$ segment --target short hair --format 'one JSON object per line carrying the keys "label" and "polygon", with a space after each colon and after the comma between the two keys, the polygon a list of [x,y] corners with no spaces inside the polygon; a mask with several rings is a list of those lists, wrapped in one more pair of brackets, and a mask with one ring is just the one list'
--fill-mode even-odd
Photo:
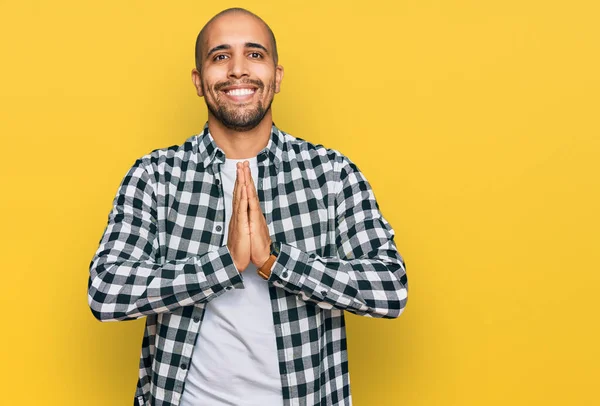
{"label": "short hair", "polygon": [[236,7],[223,10],[211,18],[200,31],[197,37],[195,47],[195,61],[197,70],[201,71],[202,51],[202,46],[207,28],[213,21],[222,16],[232,13],[239,13],[248,15],[254,17],[264,24],[269,34],[271,40],[273,60],[276,66],[278,62],[278,56],[276,40],[273,32],[269,26],[264,20],[257,15],[243,8]]}

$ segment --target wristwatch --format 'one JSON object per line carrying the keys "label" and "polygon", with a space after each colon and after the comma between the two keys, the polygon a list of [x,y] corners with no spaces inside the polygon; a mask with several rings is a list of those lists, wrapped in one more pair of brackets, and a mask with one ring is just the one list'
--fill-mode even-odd
{"label": "wristwatch", "polygon": [[268,280],[270,276],[272,264],[276,261],[280,251],[280,244],[277,242],[271,242],[270,249],[270,256],[262,266],[257,269],[258,276],[259,274],[263,279]]}

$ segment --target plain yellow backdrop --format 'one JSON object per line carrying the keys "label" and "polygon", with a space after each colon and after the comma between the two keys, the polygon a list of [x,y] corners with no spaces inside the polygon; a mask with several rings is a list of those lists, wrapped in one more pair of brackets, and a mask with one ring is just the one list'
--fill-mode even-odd
{"label": "plain yellow backdrop", "polygon": [[395,229],[397,245],[407,264],[410,298],[405,312],[398,320],[375,320],[348,315],[348,332],[352,392],[355,405],[599,405],[596,386],[600,377],[599,274],[600,132],[600,8],[596,1],[507,0],[503,1],[226,1],[0,1],[0,148],[0,291],[0,403],[4,405],[131,405],[134,392],[144,320],[103,324],[94,319],[86,303],[88,267],[105,226],[113,197],[123,176],[136,159],[154,149],[180,143],[201,130],[206,118],[205,102],[196,96],[190,78],[197,30],[215,13],[230,6],[243,6],[262,16],[276,32],[285,78],[273,105],[275,123],[286,132],[340,151],[355,162],[371,182],[382,211]]}

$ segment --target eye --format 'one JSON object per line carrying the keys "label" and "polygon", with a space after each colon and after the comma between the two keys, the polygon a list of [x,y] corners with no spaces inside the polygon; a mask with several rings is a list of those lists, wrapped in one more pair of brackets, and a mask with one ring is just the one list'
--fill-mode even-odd
{"label": "eye", "polygon": [[251,58],[262,58],[262,54],[258,52],[252,52],[249,54]]}
{"label": "eye", "polygon": [[220,54],[216,55],[213,59],[214,61],[218,61],[223,60],[228,57],[226,56],[228,55],[223,54]]}

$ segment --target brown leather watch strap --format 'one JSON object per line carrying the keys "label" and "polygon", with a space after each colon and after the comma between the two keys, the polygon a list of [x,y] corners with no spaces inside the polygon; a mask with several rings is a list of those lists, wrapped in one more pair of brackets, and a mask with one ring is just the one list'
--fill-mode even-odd
{"label": "brown leather watch strap", "polygon": [[270,276],[271,272],[271,268],[274,262],[275,262],[277,258],[276,256],[271,254],[270,256],[264,264],[259,268],[257,270],[258,275],[262,277],[263,279],[268,280]]}

